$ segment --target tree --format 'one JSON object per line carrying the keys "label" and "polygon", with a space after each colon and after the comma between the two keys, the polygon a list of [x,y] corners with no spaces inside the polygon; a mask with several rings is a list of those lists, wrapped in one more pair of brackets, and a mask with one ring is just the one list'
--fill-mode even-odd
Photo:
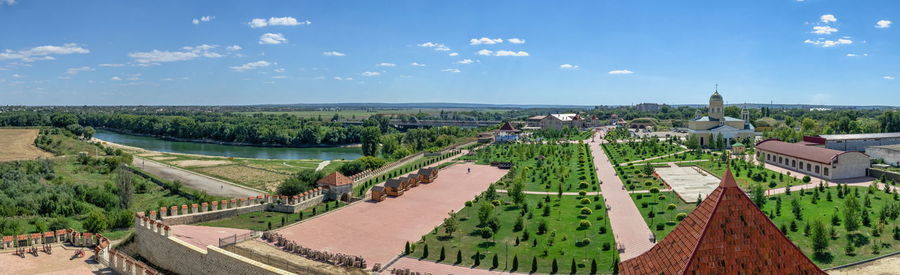
{"label": "tree", "polygon": [[758,184],[753,184],[751,191],[751,196],[753,200],[754,204],[755,204],[761,209],[764,207],[766,200],[764,188],[763,189],[762,185],[757,183]]}
{"label": "tree", "polygon": [[588,274],[596,274],[597,272],[597,266],[596,259],[592,259],[590,266],[590,273]]}
{"label": "tree", "polygon": [[520,205],[525,201],[524,187],[523,183],[519,181],[515,181],[512,185],[510,189],[508,194],[512,199],[515,204]]}
{"label": "tree", "polygon": [[454,216],[454,212],[452,211],[451,211],[448,218],[445,218],[444,223],[444,231],[448,236],[452,236],[452,233],[456,231],[458,227],[458,224]]}
{"label": "tree", "polygon": [[495,188],[493,184],[491,184],[485,192],[484,195],[485,200],[489,201],[489,202],[497,199],[497,193]]}
{"label": "tree", "polygon": [[106,230],[109,225],[107,218],[101,211],[94,211],[89,214],[89,216],[84,220],[83,225],[84,229],[88,231],[88,232],[99,233]]}
{"label": "tree", "polygon": [[377,153],[378,147],[381,137],[381,132],[379,128],[372,126],[363,128],[360,134],[360,141],[362,145],[362,154],[366,156],[373,156]]}
{"label": "tree", "polygon": [[556,274],[558,271],[558,264],[556,259],[554,258],[551,265],[551,274]]}
{"label": "tree", "polygon": [[315,188],[317,181],[325,176],[322,171],[316,171],[313,169],[303,169],[282,182],[277,189],[277,194],[285,196],[291,196],[296,195],[308,190]]}
{"label": "tree", "polygon": [[817,219],[812,222],[811,237],[813,244],[813,249],[816,254],[823,255],[827,250],[829,242],[829,237],[826,229],[824,224],[821,220]]}
{"label": "tree", "polygon": [[491,269],[494,269],[498,267],[499,265],[498,255],[496,254],[495,253],[492,260],[492,264]]}
{"label": "tree", "polygon": [[538,272],[537,271],[538,268],[536,256],[533,256],[532,263],[530,271],[532,273]]}
{"label": "tree", "polygon": [[429,255],[429,250],[428,245],[426,242],[423,247],[423,251],[422,258],[427,259]]}
{"label": "tree", "polygon": [[474,267],[476,267],[480,266],[480,260],[481,256],[479,251],[476,251],[476,254],[474,256]]}
{"label": "tree", "polygon": [[408,240],[405,244],[404,251],[404,255],[409,255],[411,252],[410,242],[409,244]]}
{"label": "tree", "polygon": [[571,267],[570,274],[576,274],[577,272],[577,268],[576,263],[574,259],[574,257],[571,262]]}
{"label": "tree", "polygon": [[481,203],[483,204],[479,207],[478,216],[480,224],[481,225],[486,225],[490,223],[493,218],[493,210],[494,206],[492,204],[488,203]]}
{"label": "tree", "polygon": [[798,199],[793,199],[791,202],[791,206],[793,215],[794,215],[796,220],[801,220],[803,219],[802,214],[802,209],[800,203]]}
{"label": "tree", "polygon": [[442,245],[440,252],[438,262],[442,262],[445,258],[445,249]]}
{"label": "tree", "polygon": [[860,224],[860,215],[861,217],[860,205],[855,195],[851,194],[845,199],[844,210],[844,225],[848,232],[854,231],[858,229]]}
{"label": "tree", "polygon": [[132,174],[123,168],[119,168],[117,175],[117,183],[120,207],[126,209],[130,206],[133,192],[133,181]]}

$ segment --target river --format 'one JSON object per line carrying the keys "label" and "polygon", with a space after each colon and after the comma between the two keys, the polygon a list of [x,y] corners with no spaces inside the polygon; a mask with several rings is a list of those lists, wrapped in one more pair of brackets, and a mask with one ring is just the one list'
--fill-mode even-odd
{"label": "river", "polygon": [[357,147],[316,147],[302,148],[280,147],[265,147],[230,145],[194,142],[172,141],[151,137],[124,134],[98,129],[94,137],[106,141],[153,151],[216,156],[249,158],[270,159],[310,159],[333,160],[343,159],[350,160],[361,157],[361,149]]}

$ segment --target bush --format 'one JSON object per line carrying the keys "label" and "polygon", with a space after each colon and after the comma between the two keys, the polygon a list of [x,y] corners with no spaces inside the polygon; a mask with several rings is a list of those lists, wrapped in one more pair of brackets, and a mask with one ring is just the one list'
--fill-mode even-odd
{"label": "bush", "polygon": [[652,193],[659,193],[659,189],[655,187],[651,188],[650,188],[649,192]]}
{"label": "bush", "polygon": [[586,191],[585,190],[581,190],[577,193],[581,196],[585,196],[586,195]]}
{"label": "bush", "polygon": [[586,207],[582,207],[580,211],[581,214],[584,215],[588,215],[592,214],[592,210]]}
{"label": "bush", "polygon": [[604,226],[600,226],[598,232],[600,234],[605,234],[607,232],[607,228]]}
{"label": "bush", "polygon": [[586,220],[581,220],[579,223],[579,228],[583,229],[585,228],[589,228],[591,225],[590,221]]}
{"label": "bush", "polygon": [[656,225],[656,230],[659,231],[663,230],[665,228],[665,224],[661,223],[657,224]]}
{"label": "bush", "polygon": [[588,198],[582,198],[580,201],[581,204],[590,204],[591,202],[592,201]]}
{"label": "bush", "polygon": [[583,246],[585,246],[591,243],[591,240],[589,238],[585,238],[581,240],[580,243]]}
{"label": "bush", "polygon": [[641,202],[641,207],[643,208],[647,208],[648,206],[648,202]]}
{"label": "bush", "polygon": [[580,182],[579,184],[579,188],[582,189],[588,188],[588,186],[589,186],[587,182]]}
{"label": "bush", "polygon": [[681,221],[688,216],[687,215],[686,213],[678,213],[675,218],[676,218],[677,221]]}
{"label": "bush", "polygon": [[677,208],[678,207],[674,204],[668,204],[667,207],[668,210],[673,210]]}
{"label": "bush", "polygon": [[666,196],[664,195],[660,195],[659,194],[658,199],[662,201],[662,200],[666,200]]}
{"label": "bush", "polygon": [[805,183],[809,183],[811,180],[811,178],[807,175],[803,177],[802,180]]}
{"label": "bush", "polygon": [[503,203],[499,200],[494,200],[490,203],[495,206],[499,206]]}
{"label": "bush", "polygon": [[609,251],[611,247],[611,244],[607,242],[608,243],[603,243],[602,248],[603,251]]}

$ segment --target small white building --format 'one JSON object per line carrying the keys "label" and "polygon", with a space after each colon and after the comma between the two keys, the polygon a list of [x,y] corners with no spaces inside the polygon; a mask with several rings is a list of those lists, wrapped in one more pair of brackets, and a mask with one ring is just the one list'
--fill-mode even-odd
{"label": "small white building", "polygon": [[592,116],[589,118],[585,118],[578,114],[572,113],[568,113],[564,114],[551,114],[543,117],[540,121],[540,125],[542,129],[551,129],[558,130],[567,127],[580,129],[581,128],[596,127],[600,126],[600,121],[596,116]]}
{"label": "small white building", "polygon": [[865,154],[855,151],[842,151],[815,146],[808,143],[789,143],[774,139],[767,139],[756,144],[757,156],[770,164],[812,176],[830,180],[835,180],[862,177],[866,176],[866,170],[870,165],[869,157]]}

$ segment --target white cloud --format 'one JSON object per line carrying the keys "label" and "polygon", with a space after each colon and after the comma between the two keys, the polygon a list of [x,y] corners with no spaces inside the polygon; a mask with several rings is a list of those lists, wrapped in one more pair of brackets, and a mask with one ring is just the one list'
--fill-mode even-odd
{"label": "white cloud", "polygon": [[277,73],[282,73],[286,71],[284,68],[279,68],[272,70]]}
{"label": "white cloud", "polygon": [[625,69],[621,70],[613,70],[608,72],[608,74],[617,75],[632,74],[635,72],[628,70]]}
{"label": "white cloud", "polygon": [[474,61],[471,59],[465,59],[463,60],[458,61],[455,63],[460,64],[471,64],[476,62],[478,61]]}
{"label": "white cloud", "polygon": [[283,75],[279,75],[277,76],[273,76],[270,78],[277,79],[284,79],[289,77]]}
{"label": "white cloud", "polygon": [[16,4],[16,0],[0,0],[0,5],[11,5],[9,6]]}
{"label": "white cloud", "polygon": [[832,23],[837,21],[837,19],[834,15],[830,14],[826,14],[821,16],[820,17],[820,21],[824,23]]}
{"label": "white cloud", "polygon": [[190,60],[201,57],[212,58],[217,58],[225,56],[211,50],[218,48],[218,45],[201,44],[197,46],[189,46],[181,47],[182,51],[160,51],[155,49],[149,52],[138,52],[130,53],[127,55],[139,63],[138,66],[159,65],[156,63],[165,62],[170,62]]}
{"label": "white cloud", "polygon": [[506,40],[513,44],[524,44],[525,42],[525,40],[524,39],[514,38],[510,38]]}
{"label": "white cloud", "polygon": [[881,77],[886,80],[893,80],[896,78],[893,76],[886,75],[886,76]]}
{"label": "white cloud", "polygon": [[61,46],[48,45],[35,47],[30,49],[15,51],[8,49],[0,52],[0,60],[14,59],[18,59],[26,62],[30,62],[40,60],[56,60],[52,55],[84,54],[91,53],[88,49],[83,48],[73,43],[68,43]]}
{"label": "white cloud", "polygon": [[375,66],[388,67],[394,67],[397,65],[393,63],[391,63],[383,62],[378,64]]}
{"label": "white cloud", "polygon": [[196,25],[201,23],[202,22],[208,22],[215,18],[214,16],[204,16],[198,19],[196,18],[195,17],[192,21],[192,23]]}
{"label": "white cloud", "polygon": [[495,38],[493,39],[485,37],[480,37],[482,38],[474,39],[476,38],[470,39],[470,45],[489,45],[498,44],[503,42],[503,39],[499,38]]}
{"label": "white cloud", "polygon": [[864,57],[869,55],[867,53],[859,54],[849,53],[845,55],[848,57]]}
{"label": "white cloud", "polygon": [[813,29],[812,33],[816,34],[820,34],[827,35],[836,32],[838,32],[838,29],[828,26],[814,26]]}
{"label": "white cloud", "polygon": [[450,68],[441,70],[443,72],[457,73],[462,72],[458,69],[451,69]]}
{"label": "white cloud", "polygon": [[300,21],[292,17],[271,17],[267,20],[262,18],[255,18],[247,23],[251,28],[260,28],[270,26],[289,26],[308,25],[312,22],[308,20]]}
{"label": "white cloud", "polygon": [[568,64],[561,64],[559,67],[562,69],[579,69],[580,67],[578,65]]}
{"label": "white cloud", "polygon": [[106,63],[104,64],[98,64],[98,66],[103,67],[122,67],[126,64],[114,64]]}
{"label": "white cloud", "polygon": [[231,51],[237,51],[242,49],[243,48],[237,45],[234,45],[226,47],[226,50]]}
{"label": "white cloud", "polygon": [[343,81],[351,81],[354,79],[351,77],[335,77],[332,79],[336,80]]}
{"label": "white cloud", "polygon": [[363,76],[368,77],[378,76],[382,74],[379,72],[375,72],[367,71],[360,74]]}
{"label": "white cloud", "polygon": [[529,53],[522,51],[517,51],[519,52],[514,51],[500,50],[495,53],[495,56],[513,56],[520,57],[529,56]]}
{"label": "white cloud", "polygon": [[260,37],[259,44],[267,44],[271,45],[276,44],[280,44],[287,43],[287,39],[280,33],[265,33]]}
{"label": "white cloud", "polygon": [[810,40],[808,39],[804,41],[804,43],[811,44],[816,46],[825,47],[823,48],[833,47],[841,45],[846,45],[851,44],[854,42],[852,40],[844,38],[840,38],[836,40],[827,40],[820,38],[816,40]]}
{"label": "white cloud", "polygon": [[21,78],[25,76],[18,74],[17,74],[13,74],[12,77],[15,78]]}
{"label": "white cloud", "polygon": [[477,52],[478,55],[489,56],[493,53],[493,51],[485,49],[482,49]]}
{"label": "white cloud", "polygon": [[882,29],[889,28],[892,23],[892,21],[888,20],[879,20],[874,27]]}
{"label": "white cloud", "polygon": [[456,56],[460,55],[456,52],[452,52],[454,53],[450,53],[447,55],[452,56]]}
{"label": "white cloud", "polygon": [[427,42],[423,43],[417,45],[420,47],[433,48],[434,50],[439,51],[450,51],[451,49],[442,44],[433,42]]}
{"label": "white cloud", "polygon": [[123,79],[117,76],[115,76],[110,79],[111,80],[116,81],[120,81]]}
{"label": "white cloud", "polygon": [[321,53],[326,56],[334,56],[341,57],[346,55],[347,54],[335,51],[330,51],[326,52]]}
{"label": "white cloud", "polygon": [[66,74],[69,75],[75,75],[81,72],[94,71],[94,69],[90,67],[86,66],[82,66],[84,67],[71,68],[67,69]]}
{"label": "white cloud", "polygon": [[426,64],[424,64],[416,62],[413,62],[409,65],[413,66],[422,67],[426,66]]}
{"label": "white cloud", "polygon": [[259,68],[266,67],[272,65],[272,63],[265,61],[254,61],[256,62],[252,62],[244,64],[240,66],[233,66],[229,68],[233,70],[233,71],[242,72]]}

